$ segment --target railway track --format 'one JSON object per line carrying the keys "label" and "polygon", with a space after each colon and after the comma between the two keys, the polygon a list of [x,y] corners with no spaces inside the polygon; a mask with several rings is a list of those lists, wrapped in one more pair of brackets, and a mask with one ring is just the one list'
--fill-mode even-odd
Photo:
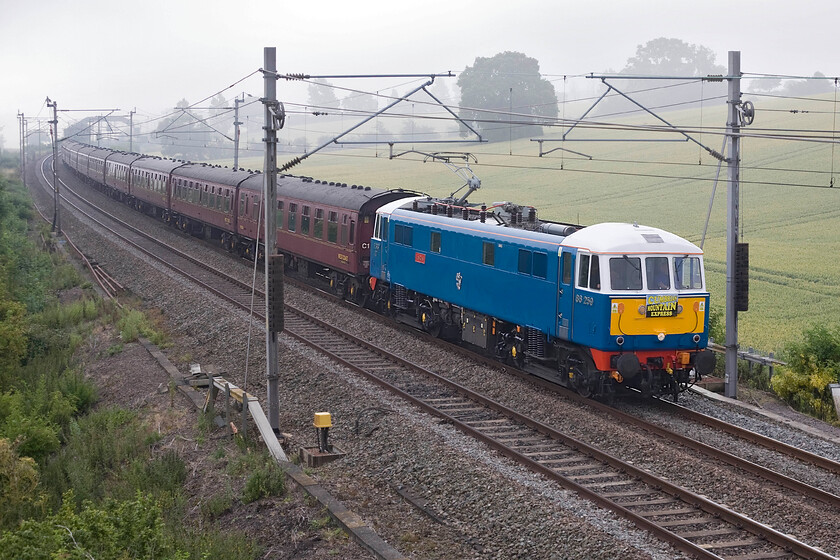
{"label": "railway track", "polygon": [[[428,412],[442,419],[514,460],[628,519],[685,552],[699,558],[833,558],[819,550],[614,457],[426,369],[422,368],[307,314],[302,310],[286,305],[285,333],[318,349],[333,359]],[[263,296],[257,291],[252,294],[251,286],[204,266],[200,261],[168,245],[157,242],[139,230],[114,218],[98,218],[75,204],[76,210],[128,244],[220,297],[245,310],[259,310],[265,306]]]}

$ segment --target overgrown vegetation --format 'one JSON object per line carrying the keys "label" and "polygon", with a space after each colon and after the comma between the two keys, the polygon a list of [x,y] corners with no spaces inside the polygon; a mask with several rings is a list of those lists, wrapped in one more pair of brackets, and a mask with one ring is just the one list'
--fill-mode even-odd
{"label": "overgrown vegetation", "polygon": [[[41,251],[27,236],[30,203],[22,186],[0,176],[0,559],[43,558],[170,558],[184,560],[211,558],[252,559],[259,555],[258,547],[248,539],[212,531],[197,531],[183,525],[185,499],[181,489],[187,475],[185,462],[175,451],[160,452],[154,448],[161,435],[149,428],[137,413],[118,408],[94,409],[98,392],[72,357],[91,334],[108,322],[117,327],[125,344],[142,335],[161,342],[163,335],[138,311],[121,311],[82,286],[74,269],[57,257]],[[264,462],[248,495],[256,498],[283,492],[282,482]],[[55,297],[58,292],[72,287],[73,301],[62,303]],[[109,347],[107,354],[117,353],[122,346]]]}
{"label": "overgrown vegetation", "polygon": [[821,419],[829,421],[837,421],[837,415],[828,385],[840,382],[840,323],[831,327],[816,325],[805,331],[803,340],[791,343],[786,347],[783,356],[787,364],[780,374],[774,376],[771,383],[773,390],[793,407]]}

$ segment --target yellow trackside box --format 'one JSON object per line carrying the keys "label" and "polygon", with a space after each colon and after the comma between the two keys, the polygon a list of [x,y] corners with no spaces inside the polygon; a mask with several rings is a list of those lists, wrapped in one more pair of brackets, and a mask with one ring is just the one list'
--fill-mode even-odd
{"label": "yellow trackside box", "polygon": [[319,412],[314,414],[314,426],[317,428],[327,428],[331,427],[331,414],[327,412]]}

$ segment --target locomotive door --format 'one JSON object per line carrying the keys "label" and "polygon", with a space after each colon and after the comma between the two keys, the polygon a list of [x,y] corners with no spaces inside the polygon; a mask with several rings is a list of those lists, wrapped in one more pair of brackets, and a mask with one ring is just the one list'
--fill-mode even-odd
{"label": "locomotive door", "polygon": [[573,276],[575,256],[574,250],[570,250],[562,247],[559,263],[558,279],[557,316],[557,334],[558,338],[567,340],[571,339],[574,289],[573,282]]}
{"label": "locomotive door", "polygon": [[388,244],[388,216],[377,215],[371,244],[370,267],[371,275],[383,280],[387,280]]}

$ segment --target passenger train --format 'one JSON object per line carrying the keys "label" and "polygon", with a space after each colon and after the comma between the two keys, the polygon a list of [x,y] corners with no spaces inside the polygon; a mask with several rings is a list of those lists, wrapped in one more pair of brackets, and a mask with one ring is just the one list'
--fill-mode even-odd
{"label": "passenger train", "polygon": [[[701,249],[683,238],[657,228],[627,223],[605,223],[584,227],[538,219],[536,208],[507,202],[477,207],[399,189],[385,190],[281,174],[278,178],[277,199],[270,202],[277,218],[277,250],[285,255],[287,270],[302,277],[324,279],[338,296],[404,320],[435,336],[461,342],[522,367],[530,364],[543,371],[550,370],[558,381],[585,396],[610,397],[622,386],[649,396],[676,395],[714,369],[715,357],[708,349],[709,303]],[[184,231],[216,241],[229,250],[251,258],[261,258],[263,177],[261,173],[103,149],[67,140],[61,146],[62,160],[74,173],[117,198]]]}

